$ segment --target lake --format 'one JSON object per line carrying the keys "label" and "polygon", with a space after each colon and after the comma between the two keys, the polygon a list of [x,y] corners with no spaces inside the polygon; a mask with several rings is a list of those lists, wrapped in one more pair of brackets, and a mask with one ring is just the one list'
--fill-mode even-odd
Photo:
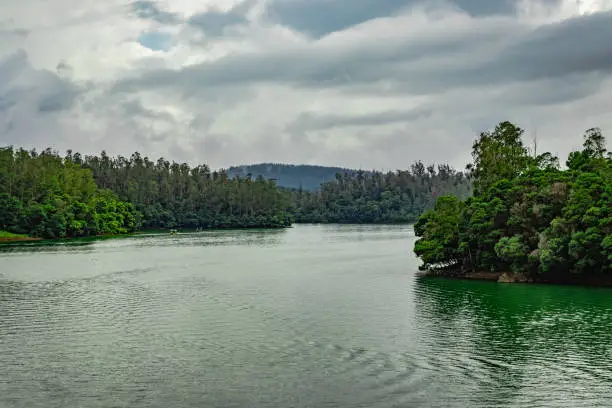
{"label": "lake", "polygon": [[418,261],[412,253],[415,236],[410,226],[298,226],[285,230],[257,231],[215,231],[190,234],[148,236],[43,246],[0,247],[0,408],[143,407],[565,407],[612,407],[612,290],[576,287],[502,284],[417,277]]}

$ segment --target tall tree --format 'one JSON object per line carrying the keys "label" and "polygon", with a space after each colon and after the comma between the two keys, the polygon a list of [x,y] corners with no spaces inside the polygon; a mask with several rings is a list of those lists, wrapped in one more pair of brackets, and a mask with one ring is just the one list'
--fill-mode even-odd
{"label": "tall tree", "polygon": [[527,150],[522,141],[524,130],[510,122],[506,121],[498,124],[492,132],[482,132],[472,147],[473,163],[467,166],[474,180],[474,191],[476,195],[485,191],[497,181],[504,179],[511,179],[517,176],[529,166],[531,160]]}

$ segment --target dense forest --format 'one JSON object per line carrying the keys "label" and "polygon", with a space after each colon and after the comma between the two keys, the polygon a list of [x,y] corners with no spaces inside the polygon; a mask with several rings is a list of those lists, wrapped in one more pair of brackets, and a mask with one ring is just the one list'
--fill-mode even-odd
{"label": "dense forest", "polygon": [[300,190],[294,191],[292,195],[295,221],[305,223],[406,223],[415,222],[424,211],[432,208],[439,195],[454,195],[463,199],[471,195],[471,182],[465,174],[456,171],[447,165],[427,166],[418,160],[410,169],[387,173],[358,171],[354,173],[337,174],[335,180],[322,184],[319,191],[312,192]]}
{"label": "dense forest", "polygon": [[235,228],[250,227],[255,228],[282,227],[291,225],[291,215],[287,210],[289,206],[288,195],[277,188],[275,182],[259,177],[253,180],[249,177],[229,177],[226,171],[211,171],[207,165],[191,167],[185,163],[170,162],[162,158],[154,162],[136,152],[129,159],[121,156],[112,159],[103,152],[100,156],[87,156],[83,159],[74,157],[69,153],[68,157],[80,163],[85,168],[90,169],[96,182],[100,187],[112,190],[123,200],[133,203],[135,207],[142,215],[143,228]]}
{"label": "dense forest", "polygon": [[[337,172],[332,180],[322,183],[316,191],[278,187],[275,179],[266,179],[261,175],[235,173],[230,177],[229,171],[212,171],[205,165],[191,167],[185,163],[170,162],[162,158],[154,162],[136,152],[129,157],[110,157],[104,151],[100,155],[86,156],[68,151],[63,157],[49,149],[39,152],[7,147],[0,149],[0,229],[7,240],[19,233],[34,237],[55,238],[128,233],[138,229],[255,228],[286,227],[294,221],[306,223],[391,223],[414,222],[423,211],[433,207],[438,195],[451,194],[464,198],[471,194],[471,183],[465,175],[445,165],[426,166],[420,161],[412,165],[410,170],[382,173],[313,166],[296,166],[293,170],[304,180],[325,180],[332,170]],[[309,177],[307,170],[313,170]]]}
{"label": "dense forest", "polygon": [[299,189],[307,191],[313,191],[318,190],[323,183],[335,180],[337,174],[341,174],[354,175],[358,171],[337,167],[333,167],[310,165],[298,165],[266,163],[252,165],[234,166],[227,169],[228,177],[250,177],[254,179],[260,176],[268,180],[274,180],[279,187],[290,189]]}
{"label": "dense forest", "polygon": [[204,165],[191,168],[186,164],[171,163],[163,159],[153,162],[135,152],[130,159],[122,157],[112,158],[103,153],[99,156],[84,156],[69,151],[64,158],[48,149],[40,153],[7,147],[0,149],[0,231],[16,234],[25,234],[36,237],[53,238],[126,233],[139,228],[176,228],[284,227],[291,224],[291,215],[285,210],[289,205],[288,194],[279,190],[273,181],[258,179],[229,178],[225,172],[212,172]]}
{"label": "dense forest", "polygon": [[423,262],[422,269],[445,274],[465,274],[476,271],[505,272],[515,280],[538,280],[559,281],[602,277],[612,273],[612,154],[607,152],[605,139],[598,128],[586,130],[582,149],[571,153],[566,162],[566,168],[561,170],[558,159],[549,153],[537,154],[522,143],[523,130],[509,122],[502,122],[493,131],[481,133],[473,145],[473,163],[468,166],[474,185],[474,195],[466,200],[461,200],[455,196],[443,196],[438,199],[434,209],[423,214],[415,225],[415,232],[418,237],[414,250]]}
{"label": "dense forest", "polygon": [[86,169],[69,159],[64,159],[49,150],[39,153],[0,147],[0,231],[5,231],[3,235],[9,237],[13,234],[25,234],[35,237],[55,238],[104,234],[119,234],[134,231],[139,225],[139,217],[132,204],[122,201],[112,192],[97,186],[90,170]]}

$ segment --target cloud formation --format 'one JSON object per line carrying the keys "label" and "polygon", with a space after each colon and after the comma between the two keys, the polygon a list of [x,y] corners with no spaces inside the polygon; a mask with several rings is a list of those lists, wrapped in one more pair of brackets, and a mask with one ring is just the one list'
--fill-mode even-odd
{"label": "cloud formation", "polygon": [[[89,153],[105,149],[111,153],[128,155],[136,149],[143,154],[193,162],[206,162],[215,167],[264,161],[309,163],[384,169],[407,168],[413,160],[448,162],[461,168],[469,158],[470,145],[477,134],[503,120],[513,120],[538,137],[538,145],[562,156],[580,145],[581,132],[594,125],[612,133],[612,120],[607,111],[612,101],[612,57],[608,44],[612,34],[612,0],[508,0],[487,2],[472,0],[206,0],[137,0],[126,6],[124,1],[24,0],[29,5],[0,5],[1,16],[8,16],[0,35],[0,144],[80,150]],[[45,20],[41,17],[49,3],[75,12]]]}

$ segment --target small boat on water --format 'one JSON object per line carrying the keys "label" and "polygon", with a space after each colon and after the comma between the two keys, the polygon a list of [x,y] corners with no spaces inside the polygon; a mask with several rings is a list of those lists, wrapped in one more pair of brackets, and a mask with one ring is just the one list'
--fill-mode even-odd
{"label": "small boat on water", "polygon": [[172,235],[175,235],[179,232],[175,229],[172,229],[168,232]]}

